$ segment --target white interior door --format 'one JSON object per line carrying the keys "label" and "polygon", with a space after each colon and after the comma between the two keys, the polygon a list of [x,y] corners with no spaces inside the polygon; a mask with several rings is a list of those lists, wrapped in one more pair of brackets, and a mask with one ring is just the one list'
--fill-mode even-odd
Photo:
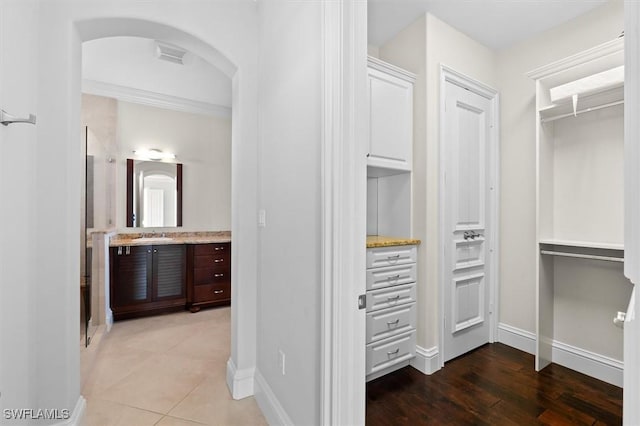
{"label": "white interior door", "polygon": [[493,121],[491,100],[448,81],[445,84],[445,111],[442,147],[445,161],[444,190],[445,209],[444,213],[444,270],[442,275],[444,279],[444,362],[452,359],[490,341],[490,292],[488,242],[490,232],[488,220],[490,200],[488,188],[489,180],[489,140]]}

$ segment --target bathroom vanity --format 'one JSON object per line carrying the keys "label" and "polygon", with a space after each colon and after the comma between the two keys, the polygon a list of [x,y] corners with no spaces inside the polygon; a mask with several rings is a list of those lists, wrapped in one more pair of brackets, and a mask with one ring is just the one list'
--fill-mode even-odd
{"label": "bathroom vanity", "polygon": [[143,237],[143,234],[120,234],[111,239],[109,254],[110,276],[110,306],[115,320],[151,315],[189,308],[194,313],[205,307],[229,304],[231,299],[231,253],[230,232],[175,232],[156,237]]}

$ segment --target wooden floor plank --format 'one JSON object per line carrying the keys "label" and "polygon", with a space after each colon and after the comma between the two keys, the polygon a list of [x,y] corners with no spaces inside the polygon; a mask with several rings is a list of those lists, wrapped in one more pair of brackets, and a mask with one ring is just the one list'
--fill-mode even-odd
{"label": "wooden floor plank", "polygon": [[622,389],[554,364],[539,372],[535,372],[533,356],[502,344],[497,343],[486,345],[447,363],[444,368],[427,377],[411,367],[407,367],[367,383],[367,407],[366,420],[368,425],[525,425],[532,424],[567,425],[618,425],[622,423]]}

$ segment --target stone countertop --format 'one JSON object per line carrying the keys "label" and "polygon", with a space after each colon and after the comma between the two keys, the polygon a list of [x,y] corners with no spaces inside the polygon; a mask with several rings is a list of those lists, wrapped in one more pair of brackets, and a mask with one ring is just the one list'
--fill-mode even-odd
{"label": "stone countertop", "polygon": [[386,247],[391,246],[414,245],[418,245],[422,242],[417,239],[404,238],[392,237],[376,235],[367,235],[366,246],[367,248]]}
{"label": "stone countertop", "polygon": [[[170,232],[155,232],[152,239],[141,239],[142,233],[127,233],[117,234],[111,237],[109,243],[110,247],[130,246],[157,245],[184,244],[195,244],[222,243],[231,241],[231,231],[193,232]],[[163,235],[168,238],[158,238]],[[143,233],[147,236],[152,233]]]}

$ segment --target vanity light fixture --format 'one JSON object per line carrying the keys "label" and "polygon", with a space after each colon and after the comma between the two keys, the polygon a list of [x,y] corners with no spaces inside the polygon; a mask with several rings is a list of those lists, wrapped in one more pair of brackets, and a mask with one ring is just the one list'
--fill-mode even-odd
{"label": "vanity light fixture", "polygon": [[167,152],[157,149],[141,149],[132,152],[137,156],[148,160],[157,161],[176,159],[176,155],[172,153]]}

